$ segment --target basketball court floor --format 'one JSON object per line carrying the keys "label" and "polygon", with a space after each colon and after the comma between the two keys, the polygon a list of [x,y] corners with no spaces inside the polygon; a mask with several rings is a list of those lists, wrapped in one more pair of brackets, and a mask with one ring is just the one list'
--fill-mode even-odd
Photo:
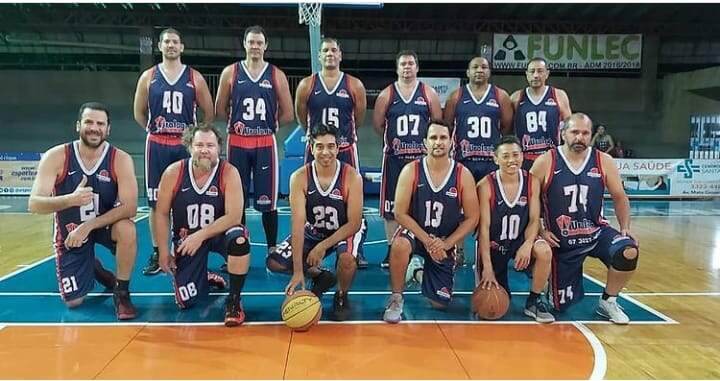
{"label": "basketball court floor", "polygon": [[[120,323],[114,317],[111,293],[98,286],[82,306],[71,311],[62,304],[57,288],[54,259],[50,255],[51,218],[26,214],[25,198],[0,198],[0,264],[4,270],[0,285],[0,357],[14,360],[0,362],[2,378],[335,378],[436,379],[517,378],[674,378],[719,378],[720,339],[707,346],[702,331],[714,331],[715,321],[702,309],[720,309],[720,228],[720,201],[632,201],[633,230],[641,242],[640,270],[619,301],[633,322],[628,326],[614,326],[595,314],[594,309],[602,291],[604,272],[599,263],[587,263],[585,282],[586,297],[550,325],[538,325],[521,314],[529,282],[524,274],[511,272],[511,305],[508,314],[499,321],[478,321],[470,311],[470,296],[475,285],[471,266],[462,267],[457,274],[453,301],[448,311],[432,311],[414,284],[406,289],[405,320],[400,326],[382,323],[382,314],[389,292],[388,271],[378,267],[386,250],[381,218],[377,217],[377,199],[365,200],[369,232],[364,248],[370,267],[357,273],[350,295],[352,318],[345,322],[329,322],[332,292],[323,297],[324,312],[321,323],[306,333],[293,333],[283,325],[279,314],[288,277],[269,273],[264,269],[265,245],[259,214],[250,209],[247,219],[252,241],[251,270],[242,296],[247,322],[235,330],[222,327],[224,291],[214,291],[205,305],[179,312],[174,303],[170,278],[163,274],[145,278],[141,273],[150,248],[146,214],[141,211],[137,218],[139,252],[131,284],[133,300],[139,312],[138,319]],[[700,353],[683,369],[670,365],[679,358],[662,352],[683,348]],[[288,235],[289,207],[280,208],[280,238]],[[113,256],[98,246],[98,256],[108,268],[114,269]],[[211,253],[210,268],[218,271],[222,258]],[[671,333],[685,325],[691,329],[687,335]],[[334,267],[334,255],[325,264]],[[641,342],[653,341],[639,351]]]}

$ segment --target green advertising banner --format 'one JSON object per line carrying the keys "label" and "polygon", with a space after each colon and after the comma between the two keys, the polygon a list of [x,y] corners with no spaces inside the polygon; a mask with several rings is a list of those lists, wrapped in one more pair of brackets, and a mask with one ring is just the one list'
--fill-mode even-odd
{"label": "green advertising banner", "polygon": [[572,34],[494,34],[492,68],[496,70],[525,70],[529,59],[536,57],[542,57],[547,61],[551,70],[588,71],[632,71],[641,69],[642,49],[642,34],[604,34],[600,35]]}

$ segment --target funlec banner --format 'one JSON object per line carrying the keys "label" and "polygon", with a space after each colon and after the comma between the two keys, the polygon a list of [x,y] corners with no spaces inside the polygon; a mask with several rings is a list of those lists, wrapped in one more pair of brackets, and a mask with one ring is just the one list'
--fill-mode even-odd
{"label": "funlec banner", "polygon": [[525,70],[529,59],[536,57],[543,57],[551,70],[592,71],[618,71],[641,70],[642,46],[642,34],[494,34],[492,68],[499,70]]}

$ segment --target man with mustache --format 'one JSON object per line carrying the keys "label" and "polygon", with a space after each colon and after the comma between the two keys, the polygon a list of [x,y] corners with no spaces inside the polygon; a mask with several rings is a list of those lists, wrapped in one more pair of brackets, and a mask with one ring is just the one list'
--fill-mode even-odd
{"label": "man with mustache", "polygon": [[[136,310],[130,299],[129,283],[136,256],[136,232],[133,220],[137,209],[137,186],[132,158],[125,152],[110,145],[106,140],[110,132],[110,113],[104,103],[90,102],[80,106],[76,126],[80,139],[73,142],[53,147],[42,156],[28,203],[29,212],[41,214],[55,213],[54,234],[54,248],[57,265],[57,280],[61,296],[66,305],[71,308],[79,306],[98,280],[105,288],[113,290],[113,299],[117,318],[121,320],[136,318]],[[116,256],[117,276],[105,269],[95,255],[94,247],[96,243],[105,246]]]}
{"label": "man with mustache", "polygon": [[[584,296],[582,265],[587,256],[599,258],[608,269],[606,285],[596,311],[600,315],[617,324],[627,324],[630,320],[617,303],[618,294],[631,278],[637,266],[639,251],[638,241],[631,235],[629,203],[622,184],[616,164],[608,154],[599,151],[591,146],[592,121],[586,114],[575,113],[565,120],[562,130],[564,144],[545,153],[535,161],[531,170],[532,176],[540,179],[544,214],[544,226],[541,230],[541,235],[554,249],[549,294],[551,305],[561,313]],[[620,230],[611,227],[603,215],[603,195],[606,188],[612,197]]]}
{"label": "man with mustache", "polygon": [[514,110],[514,125],[515,135],[519,137],[523,145],[524,160],[523,169],[530,170],[534,160],[543,153],[559,145],[561,122],[571,114],[570,102],[565,91],[561,89],[546,85],[550,73],[547,62],[544,58],[537,57],[530,60],[527,65],[526,76],[529,87],[514,92],[511,97]]}
{"label": "man with mustache", "polygon": [[197,124],[196,110],[198,105],[202,111],[204,122],[210,124],[215,119],[212,101],[206,81],[198,71],[182,63],[181,58],[184,48],[180,32],[172,28],[167,28],[160,33],[158,47],[162,55],[162,62],[143,72],[138,81],[134,101],[134,117],[139,126],[147,132],[145,155],[145,181],[148,204],[150,208],[150,234],[153,250],[143,271],[144,276],[159,274],[157,237],[155,236],[154,217],[159,181],[163,172],[171,163],[188,157],[188,153],[181,141],[183,133],[189,126]]}
{"label": "man with mustache", "polygon": [[[207,258],[210,251],[216,252],[226,258],[230,275],[229,294],[225,303],[225,325],[231,327],[243,324],[245,317],[240,296],[249,267],[250,255],[250,245],[247,230],[240,223],[243,212],[243,193],[241,179],[236,168],[224,160],[219,159],[222,141],[219,131],[211,126],[203,124],[189,128],[182,137],[191,157],[174,163],[164,172],[160,181],[155,223],[159,246],[159,263],[165,273],[172,275],[176,303],[180,309],[187,309],[208,296]],[[168,250],[167,238],[170,232],[169,219],[172,218],[172,255]]]}
{"label": "man with mustache", "polygon": [[252,180],[254,192],[254,208],[262,213],[262,221],[269,253],[275,249],[277,239],[278,217],[276,206],[278,194],[279,168],[275,133],[279,127],[294,120],[292,101],[286,75],[282,70],[264,60],[264,54],[268,47],[267,36],[264,29],[256,25],[246,28],[243,40],[246,56],[245,60],[227,66],[223,71],[220,78],[215,107],[216,114],[220,119],[227,120],[228,132],[228,145],[227,149],[228,161],[238,169],[243,183],[245,205],[247,209],[249,202],[248,191]]}

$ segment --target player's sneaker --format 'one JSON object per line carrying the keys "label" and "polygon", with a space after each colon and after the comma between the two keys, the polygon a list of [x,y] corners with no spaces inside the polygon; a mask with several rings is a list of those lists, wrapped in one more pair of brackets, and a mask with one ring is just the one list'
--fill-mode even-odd
{"label": "player's sneaker", "polygon": [[402,314],[404,303],[402,294],[393,293],[390,297],[388,305],[384,311],[383,320],[387,322],[392,324],[399,323],[402,319]]}
{"label": "player's sneaker", "polygon": [[112,272],[108,270],[103,267],[101,263],[96,257],[94,267],[94,276],[97,281],[107,289],[112,290],[114,289],[117,282],[115,276]]}
{"label": "player's sneaker", "polygon": [[312,278],[312,286],[310,291],[314,294],[319,298],[321,298],[323,293],[324,293],[334,286],[338,282],[336,277],[330,270],[321,269],[321,272],[316,277]]}
{"label": "player's sneaker", "polygon": [[344,321],[348,319],[350,314],[350,306],[348,302],[348,297],[346,292],[341,297],[339,291],[334,293],[333,304],[332,319],[338,321]]}
{"label": "player's sneaker", "polygon": [[596,313],[608,319],[612,322],[616,324],[624,325],[629,323],[629,317],[623,312],[621,307],[617,304],[617,297],[609,297],[606,301],[600,298]]}
{"label": "player's sneaker", "polygon": [[147,264],[142,270],[143,275],[148,276],[157,274],[161,272],[161,269],[159,265],[159,255],[157,252],[153,252],[148,260]]}
{"label": "player's sneaker", "polygon": [[216,273],[209,271],[207,273],[208,282],[209,286],[210,286],[218,290],[224,290],[227,286],[227,284],[224,278],[220,275]]}
{"label": "player's sneaker", "polygon": [[549,309],[542,297],[538,296],[535,301],[535,302],[529,305],[526,302],[526,306],[524,310],[524,314],[529,317],[534,318],[536,322],[543,323],[551,323],[555,321],[555,317],[551,314]]}
{"label": "player's sneaker", "polygon": [[226,301],[224,323],[225,327],[234,327],[240,325],[244,322],[245,318],[245,314],[242,305],[241,301],[229,295]]}
{"label": "player's sneaker", "polygon": [[113,293],[113,300],[115,308],[116,314],[118,320],[128,320],[136,318],[136,310],[130,299],[129,291],[125,291],[115,290]]}
{"label": "player's sneaker", "polygon": [[414,254],[411,259],[407,268],[406,273],[405,279],[406,283],[422,283],[423,276],[424,272],[424,259]]}

